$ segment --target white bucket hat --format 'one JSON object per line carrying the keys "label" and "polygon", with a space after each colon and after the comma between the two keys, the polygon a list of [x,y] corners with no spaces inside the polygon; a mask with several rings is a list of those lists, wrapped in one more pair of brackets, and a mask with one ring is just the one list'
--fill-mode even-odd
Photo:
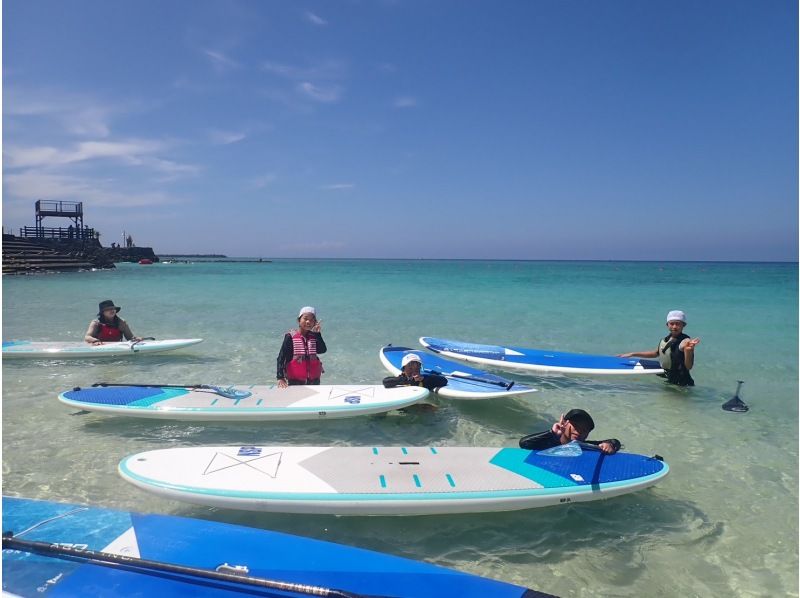
{"label": "white bucket hat", "polygon": [[678,321],[682,322],[686,325],[686,317],[684,312],[680,310],[671,310],[667,315],[666,319],[667,323],[674,321]]}
{"label": "white bucket hat", "polygon": [[299,313],[298,318],[302,317],[304,314],[309,313],[315,316],[316,318],[316,311],[314,307],[310,306],[306,306],[301,308]]}
{"label": "white bucket hat", "polygon": [[402,362],[402,367],[404,367],[408,364],[412,362],[417,362],[421,364],[422,363],[421,359],[418,355],[413,353],[409,353],[403,357]]}

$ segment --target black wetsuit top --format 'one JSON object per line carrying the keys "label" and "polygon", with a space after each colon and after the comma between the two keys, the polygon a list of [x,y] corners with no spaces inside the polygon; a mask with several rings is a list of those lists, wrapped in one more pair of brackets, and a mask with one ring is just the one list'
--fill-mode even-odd
{"label": "black wetsuit top", "polygon": [[[543,450],[561,445],[560,436],[555,434],[550,430],[537,433],[526,436],[520,439],[519,444],[520,448],[532,450]],[[584,440],[580,442],[597,446],[605,442],[611,443],[617,452],[622,446],[620,441],[612,438],[598,441]]]}
{"label": "black wetsuit top", "polygon": [[402,373],[398,376],[390,376],[383,379],[383,386],[386,388],[392,388],[398,386],[421,386],[431,391],[447,385],[447,378],[441,375],[435,374],[422,374],[423,380],[420,382],[415,382],[409,379],[405,374]]}

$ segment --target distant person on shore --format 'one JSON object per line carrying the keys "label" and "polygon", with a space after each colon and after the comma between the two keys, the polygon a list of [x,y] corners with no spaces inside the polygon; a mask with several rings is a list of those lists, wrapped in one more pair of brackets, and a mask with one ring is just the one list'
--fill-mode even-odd
{"label": "distant person on shore", "polygon": [[133,334],[128,324],[116,314],[122,309],[114,305],[113,300],[105,300],[99,303],[99,309],[97,318],[90,323],[84,338],[85,342],[95,345],[103,344],[105,342],[119,342],[124,338],[128,340],[140,341],[141,339]]}
{"label": "distant person on shore", "polygon": [[392,388],[398,386],[420,386],[432,391],[443,386],[447,385],[447,378],[438,374],[423,374],[421,371],[422,363],[420,358],[417,354],[409,353],[403,357],[401,364],[402,370],[398,376],[390,376],[383,379],[383,386],[387,388]]}
{"label": "distant person on shore", "polygon": [[298,318],[299,330],[291,330],[285,334],[277,360],[277,370],[278,388],[285,388],[292,385],[319,385],[321,376],[324,371],[318,355],[326,352],[327,348],[321,334],[321,321],[317,320],[315,307],[307,306],[300,310]]}
{"label": "distant person on shore", "polygon": [[595,426],[594,421],[588,413],[581,409],[572,409],[565,414],[548,430],[523,437],[519,442],[520,448],[531,450],[543,450],[576,441],[597,446],[599,450],[607,454],[613,454],[622,448],[621,442],[615,438],[597,441],[590,441],[586,439]]}
{"label": "distant person on shore", "polygon": [[665,376],[668,382],[680,386],[694,386],[695,384],[689,372],[694,364],[695,346],[700,343],[700,338],[691,338],[682,332],[687,323],[685,313],[679,309],[668,312],[666,325],[670,333],[660,340],[656,350],[626,353],[618,356],[627,358],[634,357],[657,358],[665,372]]}

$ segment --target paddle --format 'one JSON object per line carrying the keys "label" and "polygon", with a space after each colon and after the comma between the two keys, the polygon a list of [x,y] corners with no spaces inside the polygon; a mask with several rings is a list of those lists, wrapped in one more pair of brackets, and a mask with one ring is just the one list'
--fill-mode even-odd
{"label": "paddle", "polygon": [[[2,549],[13,549],[68,559],[82,559],[101,566],[114,567],[121,565],[129,570],[142,569],[154,572],[165,572],[191,576],[218,581],[222,581],[303,594],[336,598],[371,598],[370,596],[341,590],[303,584],[273,580],[248,575],[248,569],[244,567],[235,567],[225,564],[218,566],[216,570],[193,567],[85,549],[80,549],[61,544],[18,539],[13,536],[13,532],[3,532]],[[225,571],[237,571],[233,573]]]}
{"label": "paddle", "polygon": [[500,381],[491,380],[468,375],[460,375],[453,373],[445,373],[440,370],[426,369],[425,372],[464,380],[479,383],[490,384],[500,386],[508,390],[510,390],[515,383],[515,380],[508,383]]}
{"label": "paddle", "polygon": [[[247,398],[253,394],[248,391],[239,391],[235,390],[231,387],[227,389],[212,385],[201,384],[191,385],[185,385],[139,384],[111,383],[100,382],[92,384],[92,387],[131,387],[154,388],[176,388],[198,390],[209,390],[226,398],[239,399]],[[76,387],[72,390],[80,390],[80,387]]]}
{"label": "paddle", "polygon": [[738,385],[734,397],[733,397],[722,405],[722,409],[728,411],[732,412],[743,413],[749,411],[749,407],[739,398],[739,392],[742,385],[745,381],[737,381]]}

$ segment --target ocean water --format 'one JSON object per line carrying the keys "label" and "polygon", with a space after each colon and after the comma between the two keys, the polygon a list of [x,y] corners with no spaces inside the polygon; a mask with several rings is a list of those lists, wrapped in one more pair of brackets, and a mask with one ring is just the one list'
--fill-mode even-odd
{"label": "ocean water", "polygon": [[[3,277],[3,339],[80,340],[101,299],[113,298],[137,335],[161,338],[204,337],[206,342],[179,352],[117,360],[3,362],[2,415],[2,481],[4,494],[204,518],[277,530],[393,553],[524,585],[563,596],[796,596],[798,592],[798,275],[797,264],[740,263],[539,262],[351,260],[277,260],[271,263],[178,263],[149,266],[122,264],[114,271]],[[416,517],[343,517],[256,513],[206,508],[160,499],[128,485],[115,473],[119,459],[131,453],[163,447],[215,444],[515,446],[520,436],[543,429],[573,406],[589,410],[598,425],[592,437],[619,437],[629,452],[662,455],[671,467],[670,477],[651,489],[605,501],[504,513]],[[539,388],[541,392],[516,398],[476,402],[439,401],[435,411],[341,420],[282,423],[199,424],[74,414],[55,399],[59,391],[100,381],[132,383],[272,383],[282,334],[295,324],[300,306],[316,305],[327,345],[323,383],[378,383],[385,374],[376,355],[385,343],[418,347],[419,335],[608,355],[652,348],[665,333],[664,316],[672,308],[688,312],[687,333],[701,338],[693,375],[698,385],[688,390],[669,387],[660,379],[506,375]],[[752,407],[747,414],[728,413],[719,408],[736,390],[736,380],[745,380],[740,397]]]}

